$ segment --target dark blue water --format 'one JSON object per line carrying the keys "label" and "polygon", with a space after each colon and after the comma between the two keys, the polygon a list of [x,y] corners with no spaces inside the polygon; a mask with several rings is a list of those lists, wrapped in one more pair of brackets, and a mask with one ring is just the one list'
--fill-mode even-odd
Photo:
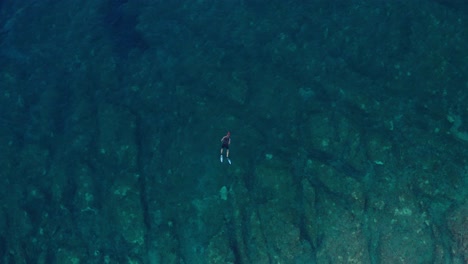
{"label": "dark blue water", "polygon": [[[0,197],[3,205],[0,217],[0,263],[13,263],[309,263],[464,263],[468,257],[465,247],[468,179],[468,128],[467,5],[462,1],[261,1],[257,0],[145,1],[104,0],[100,1],[6,1],[0,1]],[[220,140],[230,130],[229,157]]]}

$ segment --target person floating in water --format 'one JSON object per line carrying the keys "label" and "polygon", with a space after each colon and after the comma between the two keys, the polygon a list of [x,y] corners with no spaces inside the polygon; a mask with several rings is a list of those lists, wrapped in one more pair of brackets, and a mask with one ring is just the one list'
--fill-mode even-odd
{"label": "person floating in water", "polygon": [[227,133],[221,140],[222,143],[220,153],[220,161],[223,162],[223,150],[226,149],[226,158],[229,164],[231,164],[231,160],[229,158],[229,147],[231,142],[230,133],[231,132],[227,132]]}

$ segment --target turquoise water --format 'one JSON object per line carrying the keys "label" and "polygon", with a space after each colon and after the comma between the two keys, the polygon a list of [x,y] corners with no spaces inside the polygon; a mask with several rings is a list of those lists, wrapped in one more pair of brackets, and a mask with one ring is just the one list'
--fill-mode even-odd
{"label": "turquoise water", "polygon": [[[465,263],[468,259],[466,226],[468,189],[468,50],[468,6],[460,1],[261,1],[257,0],[143,1],[5,1],[0,2],[0,197],[3,207],[0,216],[0,263]],[[220,139],[231,131],[230,165],[224,153],[220,163]]]}

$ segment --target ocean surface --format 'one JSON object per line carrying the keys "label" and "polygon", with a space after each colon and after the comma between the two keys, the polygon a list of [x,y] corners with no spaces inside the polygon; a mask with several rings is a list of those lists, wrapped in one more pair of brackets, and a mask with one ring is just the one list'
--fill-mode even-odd
{"label": "ocean surface", "polygon": [[[0,264],[104,263],[181,264],[231,264],[412,263],[468,263],[468,1],[454,0],[365,1],[359,0],[166,0],[25,1],[2,0],[0,6]],[[222,146],[222,138],[229,132],[230,144]]]}

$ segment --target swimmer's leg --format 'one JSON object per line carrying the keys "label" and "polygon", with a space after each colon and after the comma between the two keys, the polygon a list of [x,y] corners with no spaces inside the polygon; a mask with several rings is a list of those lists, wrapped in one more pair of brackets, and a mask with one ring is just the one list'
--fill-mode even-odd
{"label": "swimmer's leg", "polygon": [[226,152],[226,157],[229,164],[231,164],[231,160],[229,158],[229,149],[227,149]]}

